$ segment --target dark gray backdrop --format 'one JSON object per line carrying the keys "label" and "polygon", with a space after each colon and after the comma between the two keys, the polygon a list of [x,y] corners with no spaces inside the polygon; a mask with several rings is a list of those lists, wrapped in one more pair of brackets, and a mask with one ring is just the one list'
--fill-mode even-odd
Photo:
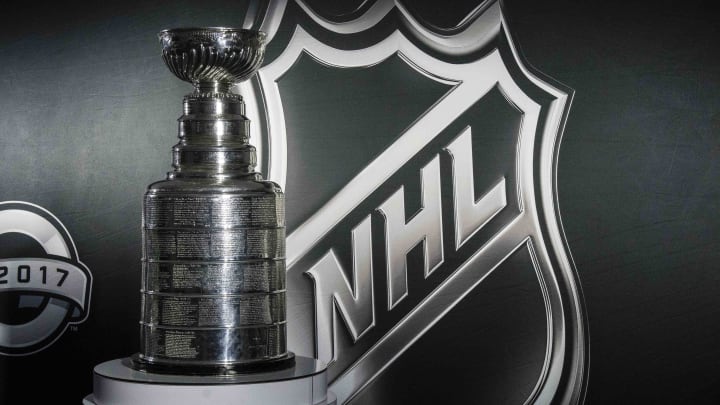
{"label": "dark gray backdrop", "polygon": [[[663,2],[645,3],[506,0],[505,7],[512,29],[529,63],[576,90],[559,158],[559,196],[563,223],[584,290],[590,324],[591,344],[590,379],[586,403],[717,403],[720,399],[719,298],[720,220],[717,216],[720,172],[720,59],[717,54],[718,28],[709,2]],[[32,399],[51,392],[61,403],[76,403],[91,390],[91,368],[98,362],[127,355],[138,350],[140,226],[141,196],[146,186],[169,169],[169,149],[174,140],[182,96],[190,89],[168,73],[159,59],[155,33],[162,28],[184,25],[240,25],[245,8],[244,1],[214,1],[194,2],[71,2],[46,8],[34,3],[14,4],[2,13],[0,48],[0,200],[25,200],[45,207],[61,219],[76,242],[81,259],[95,275],[90,318],[42,353],[20,358],[0,357],[0,402],[17,403],[23,394]],[[419,3],[414,9],[439,25],[454,25],[475,1]]]}

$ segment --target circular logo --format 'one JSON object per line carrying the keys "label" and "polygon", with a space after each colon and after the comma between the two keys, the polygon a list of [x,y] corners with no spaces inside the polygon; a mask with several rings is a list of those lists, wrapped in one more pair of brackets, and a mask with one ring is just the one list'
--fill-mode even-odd
{"label": "circular logo", "polygon": [[79,261],[75,245],[66,228],[53,214],[41,207],[27,202],[9,201],[0,203],[0,309],[0,353],[7,355],[26,355],[42,350],[50,345],[60,337],[69,325],[83,322],[88,316],[92,277],[86,266]]}

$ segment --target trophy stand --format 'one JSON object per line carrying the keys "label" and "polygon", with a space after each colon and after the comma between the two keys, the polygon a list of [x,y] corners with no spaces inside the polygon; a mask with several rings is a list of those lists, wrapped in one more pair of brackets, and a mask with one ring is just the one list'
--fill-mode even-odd
{"label": "trophy stand", "polygon": [[257,31],[227,28],[187,28],[161,31],[162,58],[176,77],[194,84],[194,91],[184,97],[184,113],[179,119],[179,142],[173,149],[173,169],[164,180],[150,185],[144,199],[143,220],[143,256],[140,352],[131,357],[102,363],[94,368],[94,392],[83,400],[85,405],[237,404],[242,405],[330,405],[336,402],[327,389],[326,365],[314,359],[295,355],[286,348],[285,220],[284,194],[277,184],[264,180],[256,170],[256,149],[249,142],[249,125],[242,96],[230,92],[233,85],[252,76],[263,61],[265,35]]}
{"label": "trophy stand", "polygon": [[235,375],[201,376],[152,373],[135,370],[129,359],[118,359],[99,364],[94,370],[93,393],[83,400],[83,405],[199,405],[203,404],[244,405],[336,405],[335,396],[327,389],[326,373],[325,366],[317,360],[296,355],[294,367],[274,372],[259,372]]}

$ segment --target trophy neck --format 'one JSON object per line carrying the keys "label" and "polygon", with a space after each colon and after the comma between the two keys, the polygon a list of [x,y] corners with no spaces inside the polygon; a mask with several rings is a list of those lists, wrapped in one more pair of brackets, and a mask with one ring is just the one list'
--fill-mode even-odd
{"label": "trophy neck", "polygon": [[196,86],[196,91],[184,97],[184,114],[178,119],[179,125],[178,136],[180,141],[173,149],[173,171],[168,174],[168,178],[212,178],[218,180],[241,178],[261,179],[260,175],[255,172],[257,157],[255,147],[249,144],[249,121],[245,116],[245,105],[241,96],[230,92],[228,84],[226,88],[213,83],[213,88]]}
{"label": "trophy neck", "polygon": [[197,94],[231,94],[230,89],[233,85],[232,83],[215,81],[211,81],[207,82],[200,82],[194,83],[195,91],[193,91]]}

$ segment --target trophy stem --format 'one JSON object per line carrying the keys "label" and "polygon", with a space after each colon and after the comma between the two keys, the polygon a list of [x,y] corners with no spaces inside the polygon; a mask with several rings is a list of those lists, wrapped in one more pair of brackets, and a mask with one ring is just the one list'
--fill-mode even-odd
{"label": "trophy stem", "polygon": [[[249,144],[249,121],[245,116],[245,107],[242,97],[229,91],[229,86],[221,86],[216,83],[208,83],[207,87],[196,87],[196,91],[185,96],[183,104],[183,114],[179,119],[179,143],[173,147],[173,171],[168,174],[168,179],[191,178],[213,178],[220,181],[229,179],[250,178],[260,179],[255,169],[257,163],[256,148]],[[226,93],[218,93],[214,91],[227,89]]]}
{"label": "trophy stem", "polygon": [[209,82],[202,82],[194,83],[195,93],[204,94],[225,94],[230,93],[231,83],[222,82],[214,81]]}

